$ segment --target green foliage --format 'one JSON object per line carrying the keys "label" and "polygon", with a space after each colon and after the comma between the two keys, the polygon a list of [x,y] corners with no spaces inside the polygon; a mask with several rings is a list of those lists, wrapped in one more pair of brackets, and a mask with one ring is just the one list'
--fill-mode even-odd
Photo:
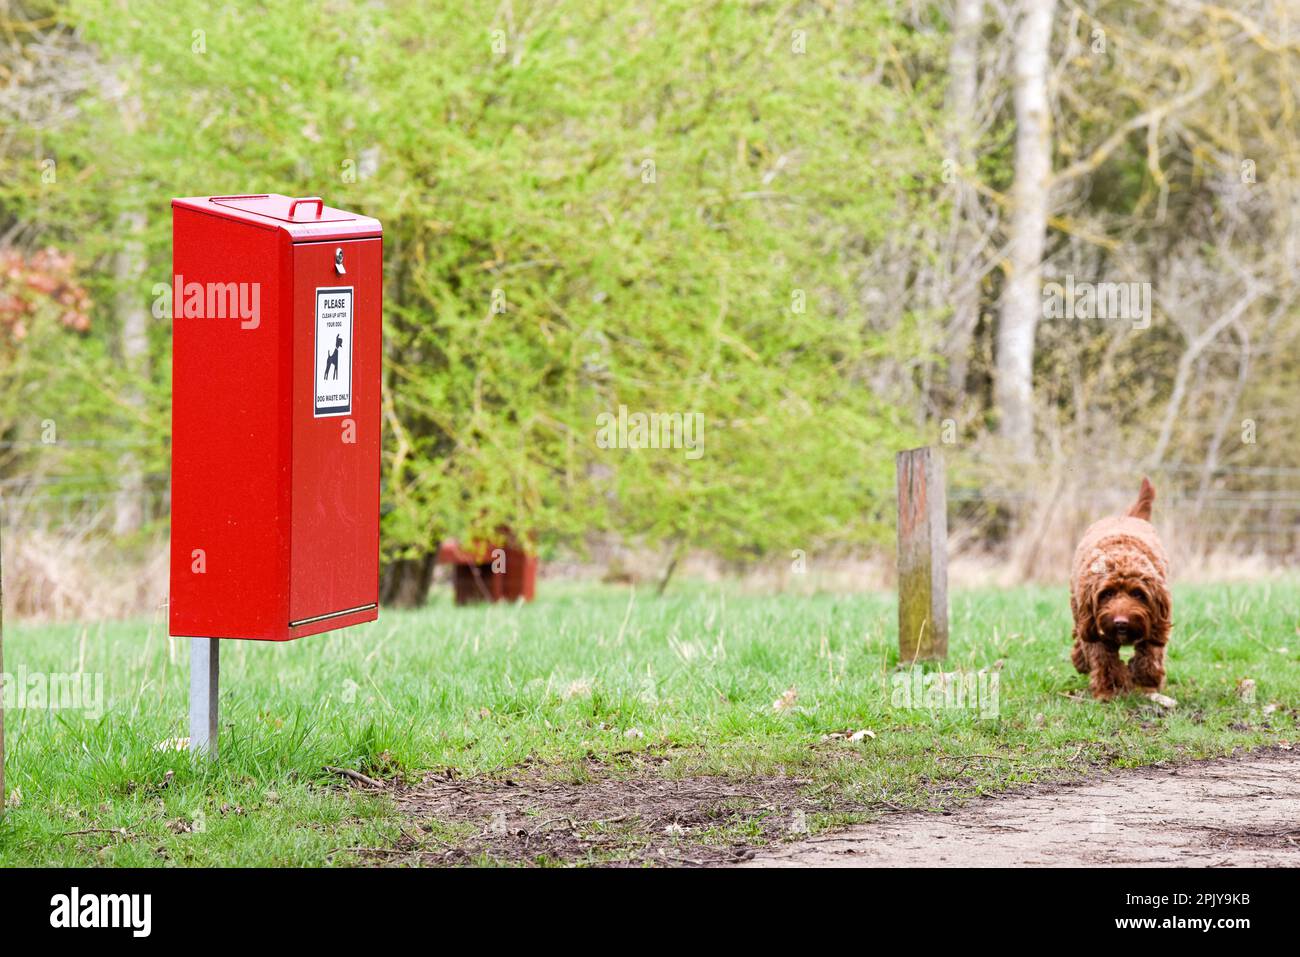
{"label": "green foliage", "polygon": [[[656,539],[692,540],[730,553],[795,544],[848,529],[860,537],[870,492],[887,487],[888,456],[872,455],[871,443],[895,438],[888,416],[859,380],[867,341],[853,282],[864,261],[851,253],[877,239],[899,207],[919,202],[907,177],[917,164],[921,130],[901,121],[882,122],[898,94],[864,78],[891,31],[872,13],[802,23],[773,8],[723,7],[706,11],[681,3],[645,7],[616,4],[532,8],[528,26],[496,37],[462,29],[463,12],[407,6],[400,45],[412,55],[374,84],[412,119],[383,140],[402,181],[381,175],[379,188],[434,198],[436,220],[413,228],[424,254],[406,259],[414,310],[392,328],[393,374],[413,387],[394,390],[395,404],[414,454],[393,477],[394,498],[418,504],[398,511],[434,523],[411,539],[470,514],[568,534],[599,526]],[[705,455],[691,461],[678,452],[593,448],[596,415],[632,410],[704,414]],[[808,54],[792,53],[792,31],[806,28]],[[806,312],[791,309],[796,295],[807,299]],[[447,370],[427,387],[430,366]]]}
{"label": "green foliage", "polygon": [[[60,183],[27,205],[65,244],[104,258],[121,247],[121,216],[146,213],[144,297],[169,275],[169,198],[179,195],[262,192],[310,195],[381,218],[386,236],[385,543],[389,551],[420,551],[445,534],[472,534],[504,522],[544,542],[575,541],[594,529],[709,548],[731,555],[877,538],[883,526],[872,516],[891,487],[891,452],[904,438],[897,416],[869,388],[872,366],[907,342],[873,333],[861,297],[871,249],[903,221],[919,225],[937,214],[917,171],[927,166],[924,129],[938,98],[893,87],[880,64],[918,44],[879,2],[833,9],[744,4],[540,2],[506,12],[491,3],[300,4],[286,0],[214,8],[197,0],[74,0],[75,21],[112,76],[107,88],[87,92],[76,120],[53,133]],[[596,443],[597,415],[630,411],[704,415],[703,456],[688,458],[682,449],[605,449]],[[166,323],[155,323],[151,376],[166,384]],[[141,427],[162,441],[166,392]],[[100,272],[103,309],[118,291]]]}

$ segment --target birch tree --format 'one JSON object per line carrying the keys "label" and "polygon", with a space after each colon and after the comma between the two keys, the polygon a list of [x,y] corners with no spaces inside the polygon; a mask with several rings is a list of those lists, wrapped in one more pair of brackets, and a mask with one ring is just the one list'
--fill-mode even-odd
{"label": "birch tree", "polygon": [[[125,378],[123,400],[129,409],[138,410],[144,406],[143,387],[149,375],[148,309],[141,290],[145,264],[144,248],[140,238],[145,229],[145,215],[140,209],[130,209],[119,215],[118,222],[122,243],[115,256],[114,271],[117,284],[115,303],[120,328],[119,349]],[[114,499],[114,534],[129,535],[139,530],[144,521],[144,481],[143,468],[138,454],[129,448],[120,459],[120,483]]]}
{"label": "birch tree", "polygon": [[978,85],[979,39],[984,0],[955,0],[952,24],[952,43],[949,61],[949,82],[946,107],[948,115],[950,155],[958,166],[959,196],[953,207],[951,233],[954,249],[949,261],[952,272],[952,316],[948,340],[949,386],[951,392],[960,393],[965,384],[970,346],[978,322],[980,301],[979,278],[975,262],[978,234],[972,222],[979,205],[975,192],[965,180],[973,174]]}
{"label": "birch tree", "polygon": [[1022,0],[1015,40],[1014,99],[1016,127],[1015,168],[1005,269],[1006,273],[997,338],[995,397],[1001,434],[1007,441],[1015,460],[1031,461],[1034,454],[1033,371],[1035,333],[1041,310],[1041,263],[1045,244],[1051,181],[1051,121],[1048,92],[1049,51],[1056,0]]}

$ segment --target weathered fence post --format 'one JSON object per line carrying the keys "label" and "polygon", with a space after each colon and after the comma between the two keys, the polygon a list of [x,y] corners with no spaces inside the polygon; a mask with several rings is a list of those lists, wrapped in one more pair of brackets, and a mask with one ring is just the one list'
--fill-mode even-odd
{"label": "weathered fence post", "polygon": [[944,658],[947,653],[948,636],[946,492],[942,453],[930,446],[897,452],[898,537],[897,556],[899,602],[899,638],[900,662]]}

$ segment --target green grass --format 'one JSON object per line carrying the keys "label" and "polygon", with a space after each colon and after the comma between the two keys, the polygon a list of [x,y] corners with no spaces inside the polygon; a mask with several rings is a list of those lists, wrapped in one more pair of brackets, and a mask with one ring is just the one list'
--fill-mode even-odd
{"label": "green grass", "polygon": [[[30,707],[6,712],[6,777],[11,806],[0,827],[0,865],[311,865],[356,863],[347,847],[386,846],[400,836],[401,820],[390,798],[342,788],[328,765],[414,778],[425,768],[453,768],[465,775],[488,774],[529,762],[576,780],[596,772],[588,756],[606,757],[614,774],[627,752],[666,755],[657,773],[751,776],[799,773],[834,798],[857,804],[936,807],[1061,772],[1211,755],[1294,739],[1300,687],[1300,583],[1178,588],[1168,690],[1179,706],[1168,714],[1139,698],[1103,705],[1080,699],[1086,682],[1068,663],[1069,614],[1063,588],[955,594],[948,670],[998,669],[998,717],[967,708],[909,709],[890,701],[897,664],[893,603],[885,596],[752,597],[690,585],[662,600],[624,590],[549,586],[535,606],[455,609],[443,601],[416,613],[385,612],[376,624],[281,645],[234,641],[222,645],[222,759],[214,769],[154,746],[186,732],[188,642],[167,639],[164,621],[10,626],[4,649],[9,674],[87,671],[104,676],[104,714]],[[866,728],[876,736],[854,744],[821,736]],[[1257,682],[1255,702],[1242,701],[1235,687],[1246,676]],[[853,818],[832,811],[809,822],[815,828]],[[795,706],[778,712],[772,703],[793,687]],[[465,829],[452,825],[437,838],[454,843]]]}

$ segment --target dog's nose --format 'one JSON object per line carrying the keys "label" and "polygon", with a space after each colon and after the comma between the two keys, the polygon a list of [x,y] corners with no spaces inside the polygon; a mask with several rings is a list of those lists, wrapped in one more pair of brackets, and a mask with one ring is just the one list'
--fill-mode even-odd
{"label": "dog's nose", "polygon": [[1113,626],[1117,628],[1123,628],[1129,626],[1129,619],[1125,616],[1117,616],[1112,619]]}

